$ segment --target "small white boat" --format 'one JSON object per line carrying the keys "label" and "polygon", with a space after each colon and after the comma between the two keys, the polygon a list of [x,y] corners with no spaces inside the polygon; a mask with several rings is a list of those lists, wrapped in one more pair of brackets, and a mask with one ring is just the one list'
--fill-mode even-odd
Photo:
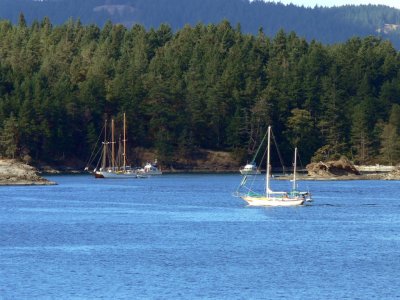
{"label": "small white boat", "polygon": [[242,168],[239,170],[242,175],[256,175],[261,174],[260,170],[259,170],[254,162],[246,164],[243,168]]}
{"label": "small white boat", "polygon": [[157,167],[157,158],[153,163],[147,162],[143,168],[137,169],[137,171],[136,171],[138,175],[152,176],[153,175],[162,175],[162,171]]}

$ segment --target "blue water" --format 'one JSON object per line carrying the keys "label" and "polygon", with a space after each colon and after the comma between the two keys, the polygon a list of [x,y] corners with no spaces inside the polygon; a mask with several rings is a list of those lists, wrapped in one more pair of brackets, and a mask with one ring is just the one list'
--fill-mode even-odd
{"label": "blue water", "polygon": [[[0,299],[391,299],[400,298],[400,183],[395,181],[338,181],[300,182],[300,186],[313,192],[315,202],[309,206],[289,208],[270,208],[248,207],[241,199],[230,196],[240,182],[240,175],[165,175],[148,179],[128,180],[97,180],[88,176],[56,176],[48,178],[60,183],[56,186],[0,187]],[[287,187],[287,182],[275,182],[278,189]]]}

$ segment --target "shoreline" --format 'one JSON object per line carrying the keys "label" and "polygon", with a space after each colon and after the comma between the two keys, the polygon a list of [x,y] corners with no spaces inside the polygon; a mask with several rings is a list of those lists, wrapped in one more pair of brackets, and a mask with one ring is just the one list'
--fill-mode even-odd
{"label": "shoreline", "polygon": [[44,182],[40,182],[26,181],[28,182],[23,181],[19,181],[11,182],[7,181],[7,182],[0,181],[0,187],[3,186],[44,186],[55,185],[59,185],[55,182],[51,181]]}
{"label": "shoreline", "polygon": [[[364,181],[372,180],[393,181],[400,181],[400,178],[387,178],[380,175],[376,176],[362,175],[357,176],[349,176],[327,177],[299,177],[295,179],[298,181],[357,181],[355,180]],[[41,176],[42,180],[34,181],[26,180],[22,179],[2,180],[0,178],[0,186],[42,186],[57,185],[58,183],[42,177]],[[210,171],[206,170],[200,171],[190,171],[184,170],[186,171],[163,172],[163,174],[168,175],[177,175],[181,174],[196,175],[229,175],[229,174],[241,176],[240,172],[222,171]],[[77,176],[86,175],[91,175],[90,173],[80,172],[61,172],[59,173],[52,173],[40,174],[43,176],[54,176],[73,175]],[[275,177],[274,180],[278,180],[283,181],[292,179],[292,177]]]}
{"label": "shoreline", "polygon": [[[82,169],[78,168],[62,166],[42,166],[34,167],[20,161],[11,159],[0,159],[0,186],[21,186],[56,185],[56,182],[46,179],[45,176],[72,175],[92,175],[91,173]],[[316,175],[307,175],[304,173],[298,173],[297,180],[300,181],[339,181],[362,180],[389,180],[393,181],[400,180],[400,171],[395,172],[374,172],[357,175],[353,174],[347,175],[341,175],[325,174],[320,176]],[[168,168],[160,170],[166,175],[177,174],[230,174],[240,176],[239,169],[233,168],[215,167],[213,168],[192,168],[182,169]],[[274,180],[292,180],[292,175],[287,174],[283,175],[275,174]],[[265,176],[265,174],[259,176]]]}
{"label": "shoreline", "polygon": [[[388,178],[389,172],[383,172],[379,173],[375,173],[356,175],[330,176],[319,176],[300,175],[296,177],[296,181],[339,181],[362,180],[400,180],[400,178]],[[180,174],[230,174],[235,175],[242,176],[238,170],[217,170],[201,169],[203,170],[195,169],[184,169],[163,170],[162,169],[163,175]],[[86,171],[70,170],[72,171],[43,172],[43,171],[39,173],[43,176],[82,175],[93,175]],[[292,176],[273,176],[273,180],[292,180]],[[258,176],[262,176],[262,174]]]}
{"label": "shoreline", "polygon": [[57,183],[49,180],[38,175],[38,170],[34,167],[20,161],[13,159],[0,159],[0,186],[31,186],[35,185],[39,186],[48,185],[56,185]]}

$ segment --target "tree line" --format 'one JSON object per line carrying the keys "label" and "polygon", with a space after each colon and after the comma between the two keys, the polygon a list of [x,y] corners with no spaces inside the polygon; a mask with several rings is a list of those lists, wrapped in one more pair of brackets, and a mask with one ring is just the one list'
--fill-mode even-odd
{"label": "tree line", "polygon": [[312,8],[258,0],[251,1],[247,0],[110,0],[46,0],[42,1],[26,0],[0,0],[0,18],[8,19],[17,24],[20,12],[24,13],[29,24],[36,19],[40,20],[47,16],[51,16],[53,24],[60,25],[67,21],[70,17],[81,20],[83,24],[96,24],[102,28],[108,20],[131,27],[135,24],[143,24],[146,29],[157,28],[164,23],[169,24],[175,32],[187,24],[194,26],[199,22],[206,24],[216,24],[225,19],[235,25],[240,22],[243,32],[257,34],[259,28],[263,26],[265,35],[273,37],[281,28],[288,32],[293,31],[310,41],[314,39],[326,44],[330,44],[346,41],[349,37],[357,36],[380,35],[391,40],[395,47],[400,50],[400,29],[389,31],[382,31],[384,24],[400,24],[400,10],[382,5],[349,5],[329,8],[316,6]]}
{"label": "tree line", "polygon": [[242,33],[240,25],[233,27],[228,21],[207,25],[186,26],[174,33],[170,26],[163,24],[159,28],[146,30],[141,24],[128,28],[108,22],[101,28],[71,20],[59,26],[53,26],[47,17],[28,26],[22,14],[17,25],[13,25],[10,21],[0,21],[0,154],[5,157],[25,157],[49,162],[78,158],[87,160],[99,136],[105,119],[115,118],[117,122],[121,122],[123,112],[127,115],[129,146],[155,149],[164,164],[173,164],[177,157],[194,157],[199,149],[230,150],[239,162],[251,159],[264,135],[268,125],[272,125],[276,139],[283,156],[289,161],[294,147],[299,147],[304,162],[330,159],[345,155],[357,163],[398,163],[400,158],[400,56],[391,43],[375,37],[353,38],[341,44],[325,46],[315,41],[309,42],[292,32],[280,31],[271,39],[260,29],[256,35]]}

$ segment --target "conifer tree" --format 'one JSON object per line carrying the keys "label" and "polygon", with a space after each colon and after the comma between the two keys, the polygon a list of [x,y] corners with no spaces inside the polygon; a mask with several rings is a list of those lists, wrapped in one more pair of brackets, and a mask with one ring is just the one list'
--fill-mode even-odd
{"label": "conifer tree", "polygon": [[1,132],[0,141],[1,139],[1,145],[0,149],[3,156],[7,158],[14,158],[18,155],[19,143],[19,130],[17,120],[12,113],[8,118],[4,120]]}

